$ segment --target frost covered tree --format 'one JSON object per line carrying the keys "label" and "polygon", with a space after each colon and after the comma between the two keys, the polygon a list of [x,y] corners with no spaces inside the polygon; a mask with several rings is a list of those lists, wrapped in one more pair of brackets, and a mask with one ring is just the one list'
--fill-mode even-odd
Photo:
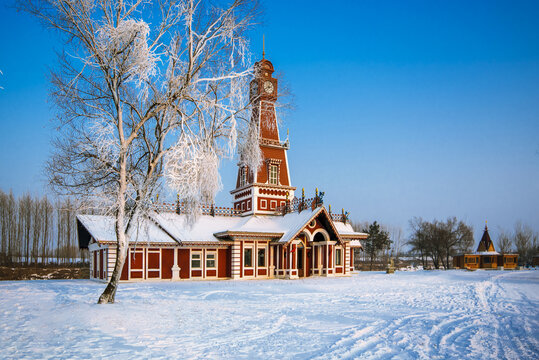
{"label": "frost covered tree", "polygon": [[165,184],[188,205],[191,221],[196,215],[199,203],[212,201],[221,184],[217,169],[222,158],[233,154],[239,134],[248,134],[248,100],[246,88],[251,70],[246,32],[253,24],[258,11],[257,2],[251,0],[212,1],[178,0],[28,0],[19,2],[19,8],[36,16],[47,26],[57,30],[65,41],[59,57],[58,67],[52,72],[52,98],[56,106],[59,134],[55,142],[55,151],[47,165],[50,184],[58,193],[84,197],[115,217],[115,231],[117,239],[117,257],[111,279],[98,302],[113,303],[126,256],[128,236],[139,226],[139,221],[151,207],[151,199]]}

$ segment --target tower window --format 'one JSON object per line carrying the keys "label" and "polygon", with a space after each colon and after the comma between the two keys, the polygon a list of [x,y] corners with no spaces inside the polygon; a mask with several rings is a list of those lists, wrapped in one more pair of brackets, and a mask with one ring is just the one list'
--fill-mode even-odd
{"label": "tower window", "polygon": [[246,185],[247,183],[247,169],[245,166],[241,168],[240,173],[240,187],[242,187]]}
{"label": "tower window", "polygon": [[269,184],[277,185],[278,183],[278,166],[276,165],[269,165]]}

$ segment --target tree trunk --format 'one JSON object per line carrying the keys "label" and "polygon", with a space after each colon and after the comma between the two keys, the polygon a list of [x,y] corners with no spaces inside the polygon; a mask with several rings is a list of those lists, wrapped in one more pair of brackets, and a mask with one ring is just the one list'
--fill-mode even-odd
{"label": "tree trunk", "polygon": [[[116,215],[116,222],[115,227],[117,239],[117,249],[115,265],[110,281],[98,300],[98,304],[114,303],[117,289],[120,280],[121,274],[126,258],[127,250],[126,227],[124,226],[125,218],[125,196],[127,189],[127,155],[123,147],[119,157],[120,168],[118,197],[117,201],[118,209]],[[120,140],[123,142],[123,137],[122,118],[121,111],[118,111]]]}
{"label": "tree trunk", "polygon": [[117,254],[116,258],[115,265],[111,278],[105,289],[98,300],[98,304],[114,303],[115,299],[116,292],[119,284],[121,274],[125,261],[127,253],[127,247],[125,243],[125,232],[123,235],[124,240],[118,241],[117,246]]}

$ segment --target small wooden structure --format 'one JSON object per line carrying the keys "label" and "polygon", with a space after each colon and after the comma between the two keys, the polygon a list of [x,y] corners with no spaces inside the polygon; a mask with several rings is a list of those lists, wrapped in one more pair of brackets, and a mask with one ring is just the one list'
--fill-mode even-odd
{"label": "small wooden structure", "polygon": [[501,266],[505,269],[515,269],[518,262],[518,254],[500,254],[495,249],[492,241],[488,232],[488,227],[486,226],[481,240],[475,253],[471,254],[464,254],[453,257],[453,264],[454,268],[467,269],[471,270],[478,269],[496,269]]}

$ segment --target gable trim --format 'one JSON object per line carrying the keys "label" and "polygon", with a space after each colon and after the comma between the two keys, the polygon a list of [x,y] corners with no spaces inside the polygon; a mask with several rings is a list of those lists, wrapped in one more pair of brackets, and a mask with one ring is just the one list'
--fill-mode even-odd
{"label": "gable trim", "polygon": [[287,245],[293,240],[302,232],[303,232],[311,221],[318,216],[323,213],[328,221],[330,225],[331,229],[334,233],[337,240],[340,245],[343,245],[344,243],[339,233],[335,227],[333,223],[333,221],[326,210],[324,206],[321,206],[318,211],[315,211],[312,216],[308,219],[294,235],[290,237],[290,239],[283,244]]}

